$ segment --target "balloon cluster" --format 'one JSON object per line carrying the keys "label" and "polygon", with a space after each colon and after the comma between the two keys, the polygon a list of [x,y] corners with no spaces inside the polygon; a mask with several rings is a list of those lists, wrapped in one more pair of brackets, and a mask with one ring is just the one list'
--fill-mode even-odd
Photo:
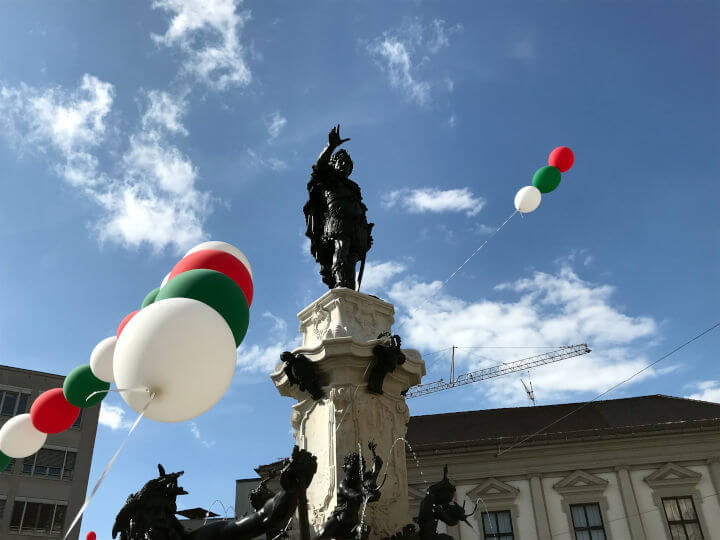
{"label": "balloon cluster", "polygon": [[224,242],[210,241],[195,246],[177,263],[158,288],[147,294],[140,309],[128,314],[119,324],[116,334],[101,341],[92,351],[89,364],[78,366],[67,375],[62,387],[45,391],[34,401],[29,414],[20,414],[7,421],[0,429],[0,470],[4,469],[12,458],[24,458],[37,452],[44,444],[48,434],[61,432],[74,424],[82,408],[93,406],[105,398],[112,382],[116,384],[124,400],[136,411],[156,421],[179,422],[199,416],[216,404],[229,387],[236,365],[236,350],[244,338],[249,324],[249,310],[253,297],[252,271],[248,260],[238,248]]}
{"label": "balloon cluster", "polygon": [[542,194],[548,193],[557,188],[561,180],[561,173],[565,172],[571,168],[574,162],[574,154],[570,148],[562,146],[554,149],[550,154],[548,158],[548,166],[544,166],[537,170],[533,176],[532,185],[526,186],[520,189],[515,196],[514,203],[517,210],[522,213],[528,213],[533,211],[540,205]]}

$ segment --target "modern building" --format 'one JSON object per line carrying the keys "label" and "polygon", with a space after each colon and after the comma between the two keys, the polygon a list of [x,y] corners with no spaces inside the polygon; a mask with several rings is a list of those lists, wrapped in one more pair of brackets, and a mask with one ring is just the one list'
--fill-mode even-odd
{"label": "modern building", "polygon": [[[61,433],[49,435],[46,443],[40,451],[28,458],[12,460],[6,469],[0,475],[0,540],[37,540],[42,537],[54,537],[61,538],[84,502],[99,415],[99,406],[81,409],[81,415],[71,428]],[[28,412],[35,398],[44,391],[62,386],[64,376],[5,366],[0,366],[0,425],[15,415]],[[74,531],[68,538],[72,540],[78,539],[80,526],[76,525]]]}
{"label": "modern building", "polygon": [[[460,540],[720,540],[720,404],[659,395],[623,399],[531,407],[506,408],[410,417],[407,438],[416,454],[406,451],[410,504],[409,522],[416,516],[427,486],[441,479],[446,464],[449,478],[457,487],[456,500],[470,513],[477,501],[477,510],[464,524],[447,528],[441,523],[438,530]],[[276,476],[283,463],[279,461],[255,469],[261,478]],[[239,480],[236,507],[258,481]]]}
{"label": "modern building", "polygon": [[532,407],[509,408],[411,417],[407,436],[419,460],[419,468],[408,451],[408,472],[411,514],[416,514],[427,484],[441,479],[443,466],[448,464],[450,480],[457,486],[457,502],[467,501],[468,514],[478,500],[478,509],[468,522],[445,531],[456,539],[547,540],[720,540],[720,404],[658,395],[624,399]]}

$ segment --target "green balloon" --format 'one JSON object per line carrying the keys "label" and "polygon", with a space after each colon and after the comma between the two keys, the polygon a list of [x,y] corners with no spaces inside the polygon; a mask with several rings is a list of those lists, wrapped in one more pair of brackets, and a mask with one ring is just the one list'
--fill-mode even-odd
{"label": "green balloon", "polygon": [[160,291],[160,287],[158,287],[149,292],[144,299],[142,303],[141,308],[142,309],[153,303],[155,300],[159,291]]}
{"label": "green balloon", "polygon": [[167,283],[157,295],[156,302],[171,298],[188,298],[198,300],[213,308],[225,319],[233,334],[237,347],[243,342],[249,323],[249,308],[245,295],[240,287],[230,278],[218,271],[207,269],[194,269],[179,274]]}
{"label": "green balloon", "polygon": [[[67,401],[74,406],[84,408],[97,404],[105,398],[110,387],[110,383],[102,381],[92,373],[90,365],[86,364],[74,368],[66,377],[63,384],[63,393]],[[91,394],[99,391],[103,391],[89,398]]]}
{"label": "green balloon", "polygon": [[536,187],[541,193],[548,193],[557,188],[561,180],[561,174],[559,168],[552,166],[544,166],[537,170],[533,176],[532,185]]}
{"label": "green balloon", "polygon": [[0,472],[4,471],[10,462],[11,458],[0,451]]}

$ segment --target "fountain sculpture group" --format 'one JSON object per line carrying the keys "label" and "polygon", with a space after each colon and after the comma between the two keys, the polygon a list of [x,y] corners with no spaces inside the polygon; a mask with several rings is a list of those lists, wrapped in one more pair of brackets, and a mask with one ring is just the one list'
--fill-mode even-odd
{"label": "fountain sculpture group", "polygon": [[[296,399],[291,418],[296,445],[280,471],[280,490],[273,494],[264,482],[249,495],[254,512],[235,521],[216,521],[186,533],[175,516],[177,496],[188,493],[177,483],[182,472],[167,474],[159,465],[159,477],[149,481],[140,491],[130,496],[118,515],[113,530],[113,539],[119,534],[119,540],[244,540],[264,536],[269,540],[299,535],[301,540],[320,539],[450,539],[437,531],[439,521],[452,526],[469,516],[454,500],[455,486],[448,480],[446,467],[443,479],[429,486],[413,524],[409,522],[406,461],[404,443],[409,415],[404,392],[421,381],[426,369],[418,351],[402,349],[400,336],[390,334],[395,312],[391,304],[356,290],[361,282],[366,254],[373,242],[359,186],[349,178],[353,164],[346,150],[334,151],[348,139],[341,139],[338,125],[330,131],[327,144],[314,166],[308,187],[309,199],[305,206],[306,229],[322,278],[330,290],[298,314],[303,344],[293,352],[284,352],[271,377],[281,395]],[[370,452],[371,466],[367,470],[363,448]],[[358,261],[362,265],[356,282],[355,268]]]}

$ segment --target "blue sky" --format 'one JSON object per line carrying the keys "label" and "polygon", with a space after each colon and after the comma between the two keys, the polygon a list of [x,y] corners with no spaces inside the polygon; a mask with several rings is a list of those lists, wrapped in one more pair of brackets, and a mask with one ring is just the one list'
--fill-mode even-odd
{"label": "blue sky", "polygon": [[[252,476],[252,467],[288,454],[290,400],[279,396],[267,375],[281,351],[298,345],[295,314],[324,290],[304,243],[302,208],[309,171],[332,126],[340,122],[375,229],[364,289],[396,304],[396,329],[407,346],[429,353],[451,346],[544,346],[588,342],[593,354],[532,372],[539,404],[591,398],[718,320],[718,227],[718,6],[712,2],[303,2],[207,0],[153,2],[4,2],[0,8],[0,147],[3,195],[0,199],[0,233],[4,254],[0,272],[0,353],[4,364],[64,374],[88,360],[90,352],[161,280],[187,248],[206,239],[228,240],[246,253],[252,263],[256,289],[250,330],[238,354],[238,369],[230,390],[215,408],[195,421],[173,425],[141,423],[89,508],[81,528],[108,539],[114,516],[127,495],[155,473],[155,463],[185,471],[183,507],[233,505],[235,478]],[[712,333],[615,392],[613,396],[665,393],[720,401],[717,333]],[[511,213],[514,194],[559,144],[573,147],[577,162],[534,214],[513,218],[445,288],[438,287]],[[409,402],[413,415],[527,403],[518,377],[505,378]],[[107,398],[95,449],[91,485],[121,441],[134,415],[117,395]],[[459,351],[458,370],[474,369],[535,352],[515,348]],[[427,356],[428,381],[448,375],[448,353]]]}

